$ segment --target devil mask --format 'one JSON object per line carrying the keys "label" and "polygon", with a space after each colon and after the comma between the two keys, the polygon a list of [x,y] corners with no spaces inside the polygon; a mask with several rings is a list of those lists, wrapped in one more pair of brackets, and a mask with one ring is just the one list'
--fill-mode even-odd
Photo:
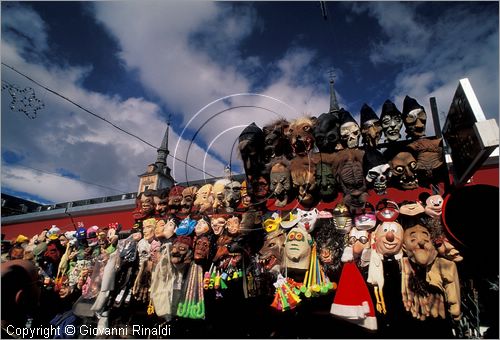
{"label": "devil mask", "polygon": [[393,142],[399,140],[401,136],[400,133],[403,123],[401,113],[396,107],[394,103],[390,100],[386,100],[383,105],[382,111],[380,119],[382,127],[385,137],[388,142]]}
{"label": "devil mask", "polygon": [[318,118],[314,127],[313,132],[314,137],[316,145],[320,152],[327,153],[331,153],[335,151],[338,144],[340,140],[340,122],[337,115],[329,113],[322,113]]}
{"label": "devil mask", "polygon": [[403,122],[405,126],[405,131],[408,138],[414,139],[422,137],[425,135],[425,131],[427,116],[423,106],[422,106],[413,98],[406,96],[403,103],[403,109],[402,114]]}
{"label": "devil mask", "polygon": [[211,247],[211,239],[212,238],[207,235],[201,235],[203,236],[196,237],[196,239],[194,249],[194,261],[197,263],[201,263],[208,259],[210,253]]}

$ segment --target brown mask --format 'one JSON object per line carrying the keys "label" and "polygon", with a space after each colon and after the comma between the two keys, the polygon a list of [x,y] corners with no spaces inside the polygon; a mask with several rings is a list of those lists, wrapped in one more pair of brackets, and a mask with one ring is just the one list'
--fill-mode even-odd
{"label": "brown mask", "polygon": [[314,120],[308,117],[303,117],[293,121],[290,125],[288,132],[288,136],[291,143],[292,149],[294,154],[298,156],[304,156],[308,154],[312,150],[314,146],[314,137],[312,133],[313,128],[314,124]]}
{"label": "brown mask", "polygon": [[403,248],[410,260],[418,265],[426,267],[431,265],[435,259],[438,253],[432,241],[430,232],[427,228],[419,224],[417,224],[404,230],[403,243]]}
{"label": "brown mask", "polygon": [[290,142],[286,136],[289,127],[289,123],[284,119],[280,119],[272,123],[263,127],[263,131],[265,136],[264,143],[265,141],[264,154],[264,163],[269,163],[273,159],[277,157],[283,156],[287,158],[292,158],[292,151],[291,147]]}
{"label": "brown mask", "polygon": [[270,271],[279,272],[281,268],[283,259],[284,244],[285,240],[285,235],[282,230],[278,229],[266,235],[263,246],[258,253],[258,261],[265,271]]}
{"label": "brown mask", "polygon": [[396,154],[393,159],[388,162],[391,168],[392,178],[391,178],[395,186],[401,189],[406,190],[410,190],[418,188],[418,180],[416,176],[417,163],[411,152],[403,151]]}
{"label": "brown mask", "polygon": [[210,252],[210,238],[206,235],[202,235],[204,236],[197,237],[195,242],[194,253],[194,258],[195,262],[199,263],[204,261],[208,259]]}

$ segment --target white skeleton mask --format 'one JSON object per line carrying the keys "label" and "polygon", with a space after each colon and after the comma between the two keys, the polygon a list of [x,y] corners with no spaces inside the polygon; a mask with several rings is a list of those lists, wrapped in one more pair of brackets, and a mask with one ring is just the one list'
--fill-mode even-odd
{"label": "white skeleton mask", "polygon": [[391,175],[390,167],[389,164],[382,164],[372,168],[368,170],[368,173],[366,177],[366,181],[373,184],[374,189],[377,194],[382,195],[386,193],[388,179]]}
{"label": "white skeleton mask", "polygon": [[361,137],[360,130],[360,129],[357,123],[353,122],[346,122],[340,126],[340,130],[341,140],[348,148],[354,148],[358,147],[360,138]]}

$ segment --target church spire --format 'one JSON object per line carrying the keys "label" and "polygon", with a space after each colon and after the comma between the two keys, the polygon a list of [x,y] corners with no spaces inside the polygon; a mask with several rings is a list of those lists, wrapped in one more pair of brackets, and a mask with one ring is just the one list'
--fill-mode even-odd
{"label": "church spire", "polygon": [[334,77],[333,71],[330,71],[330,82],[329,80],[330,86],[330,108],[329,112],[332,113],[338,111],[339,111],[339,107],[334,87],[334,81],[335,75]]}
{"label": "church spire", "polygon": [[167,165],[167,164],[166,160],[169,153],[168,146],[168,141],[170,122],[170,115],[167,124],[167,128],[164,135],[161,145],[159,149],[157,149],[157,153],[158,155],[155,164],[157,167],[157,171],[165,175],[171,176],[170,175],[170,169]]}

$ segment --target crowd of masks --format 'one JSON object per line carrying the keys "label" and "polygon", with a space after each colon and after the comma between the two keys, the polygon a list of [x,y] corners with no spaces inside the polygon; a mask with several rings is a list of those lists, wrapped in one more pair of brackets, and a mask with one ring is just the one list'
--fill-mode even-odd
{"label": "crowd of masks", "polygon": [[[289,314],[287,322],[305,322],[297,311],[320,305],[332,319],[383,336],[404,338],[410,324],[418,334],[424,324],[443,328],[443,332],[425,333],[427,337],[449,336],[453,323],[461,319],[460,283],[456,264],[463,258],[447,237],[442,226],[443,197],[431,190],[443,172],[448,176],[440,139],[425,137],[425,111],[415,100],[406,96],[402,114],[391,101],[384,103],[380,120],[366,103],[361,110],[361,129],[349,113],[342,109],[312,117],[303,117],[290,122],[282,118],[262,128],[252,122],[239,136],[239,149],[247,178],[242,182],[227,178],[199,186],[176,186],[161,190],[147,190],[138,195],[133,216],[136,223],[125,228],[115,223],[105,226],[76,226],[74,231],[63,232],[55,225],[29,239],[21,234],[8,251],[2,250],[2,261],[25,259],[36,265],[43,290],[51,292],[60,299],[57,304],[65,307],[45,313],[40,322],[54,324],[92,322],[101,328],[138,321],[153,324],[203,320],[204,334],[188,333],[188,336],[246,337],[257,336],[295,337],[298,333],[280,332],[270,326],[269,333],[255,333],[255,327],[238,323],[239,318],[261,318],[261,326]],[[399,203],[391,199],[391,190],[407,191],[409,199]],[[248,304],[253,298],[262,303],[252,310]],[[400,129],[406,126],[406,140],[401,140]],[[243,333],[223,332],[232,326]],[[341,334],[333,332],[320,334],[331,338]],[[379,143],[383,132],[386,143]]]}

